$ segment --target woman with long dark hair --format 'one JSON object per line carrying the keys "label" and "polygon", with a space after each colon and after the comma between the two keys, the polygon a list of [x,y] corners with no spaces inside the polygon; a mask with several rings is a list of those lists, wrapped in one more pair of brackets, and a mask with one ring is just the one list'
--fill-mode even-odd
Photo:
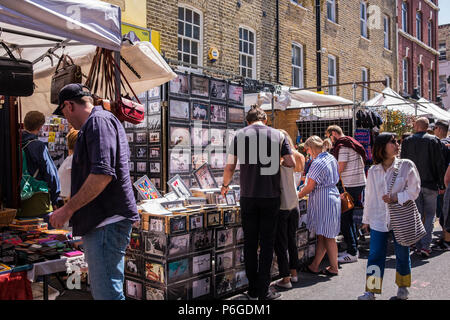
{"label": "woman with long dark hair", "polygon": [[[369,169],[365,194],[364,211],[362,221],[364,230],[370,228],[370,251],[367,264],[365,293],[357,299],[362,300],[375,300],[375,293],[381,294],[382,281],[384,273],[387,250],[388,238],[392,234],[394,240],[396,259],[396,283],[398,287],[397,299],[406,300],[409,293],[407,288],[411,286],[411,264],[408,246],[403,246],[398,243],[393,235],[388,208],[388,204],[393,203],[403,205],[408,201],[414,201],[420,194],[420,178],[415,164],[407,159],[398,159],[399,145],[394,133],[383,132],[375,140],[373,151],[374,166]],[[395,181],[389,194],[388,191],[395,177]],[[398,171],[397,178],[393,175]]]}

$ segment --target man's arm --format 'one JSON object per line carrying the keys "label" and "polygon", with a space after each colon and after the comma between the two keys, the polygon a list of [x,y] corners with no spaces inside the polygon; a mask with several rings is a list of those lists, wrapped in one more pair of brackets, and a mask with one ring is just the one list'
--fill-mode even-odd
{"label": "man's arm", "polygon": [[341,173],[345,171],[347,163],[348,162],[338,162],[338,172],[340,176],[341,174]]}
{"label": "man's arm", "polygon": [[[237,162],[237,156],[231,155],[233,154],[228,154],[228,156],[227,163],[224,169],[223,180],[223,186],[221,186],[221,193],[224,197],[228,191],[228,187],[230,183],[231,183],[233,175],[234,174]],[[226,186],[228,186],[227,187],[223,187]]]}
{"label": "man's arm", "polygon": [[50,218],[50,222],[53,227],[57,228],[61,228],[72,217],[75,212],[83,207],[89,203],[97,197],[107,186],[111,181],[113,177],[108,175],[94,174],[89,174],[89,175],[78,192],[71,198],[67,204],[53,212]]}
{"label": "man's arm", "polygon": [[291,168],[294,168],[296,164],[295,159],[293,155],[294,154],[287,154],[282,157],[283,161],[283,166]]}

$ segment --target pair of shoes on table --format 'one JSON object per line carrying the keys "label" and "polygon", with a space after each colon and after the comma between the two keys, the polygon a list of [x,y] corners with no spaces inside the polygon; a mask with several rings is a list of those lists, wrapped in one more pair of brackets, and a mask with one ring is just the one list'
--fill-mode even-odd
{"label": "pair of shoes on table", "polygon": [[338,255],[338,263],[350,263],[358,261],[358,257],[356,253],[356,255],[352,255],[348,253],[347,253],[339,257]]}
{"label": "pair of shoes on table", "polygon": [[402,300],[407,300],[408,298],[409,292],[407,288],[408,287],[398,287],[397,295],[397,299]]}
{"label": "pair of shoes on table", "polygon": [[365,293],[357,298],[359,300],[376,300],[374,293],[370,292],[363,292]]}
{"label": "pair of shoes on table", "polygon": [[281,279],[275,283],[275,286],[285,289],[291,289],[292,287],[292,285],[290,281],[286,283],[282,281],[284,280],[282,279]]}

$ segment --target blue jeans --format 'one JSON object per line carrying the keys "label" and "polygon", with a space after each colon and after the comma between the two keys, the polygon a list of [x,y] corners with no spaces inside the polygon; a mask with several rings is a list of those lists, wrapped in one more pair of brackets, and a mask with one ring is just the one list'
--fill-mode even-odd
{"label": "blue jeans", "polygon": [[84,236],[83,237],[83,245],[85,249],[85,255],[88,265],[88,270],[92,295],[95,300],[124,300],[123,288],[124,278],[124,259],[126,248],[129,243],[132,226],[132,221],[127,219],[95,229]]}
{"label": "blue jeans", "polygon": [[426,231],[426,235],[420,240],[416,244],[417,249],[430,249],[434,224],[434,219],[435,219],[438,191],[422,187],[419,196],[415,201],[422,218],[423,223]]}
{"label": "blue jeans", "polygon": [[396,259],[396,284],[400,287],[410,287],[411,283],[411,264],[409,247],[398,244],[392,232],[381,232],[371,229],[370,234],[370,251],[367,264],[366,279],[366,291],[381,294],[382,280],[384,275],[385,263],[386,259],[389,234],[391,234],[394,240]]}

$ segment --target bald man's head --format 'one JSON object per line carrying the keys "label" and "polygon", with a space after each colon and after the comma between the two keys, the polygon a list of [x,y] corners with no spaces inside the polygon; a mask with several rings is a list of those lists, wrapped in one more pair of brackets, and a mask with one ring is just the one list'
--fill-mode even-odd
{"label": "bald man's head", "polygon": [[425,117],[421,117],[417,119],[414,124],[414,128],[416,132],[426,132],[429,126],[429,120]]}

